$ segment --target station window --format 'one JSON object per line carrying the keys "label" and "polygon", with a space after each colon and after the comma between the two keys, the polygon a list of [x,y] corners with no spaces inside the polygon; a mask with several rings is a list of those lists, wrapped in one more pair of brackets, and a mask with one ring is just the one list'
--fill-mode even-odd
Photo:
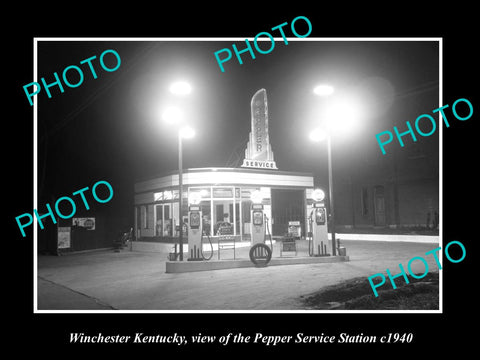
{"label": "station window", "polygon": [[148,211],[147,210],[147,206],[141,206],[141,218],[142,228],[145,229],[148,227],[147,218]]}
{"label": "station window", "polygon": [[220,188],[214,188],[213,191],[213,197],[216,198],[233,198],[233,189],[229,187],[224,188]]}

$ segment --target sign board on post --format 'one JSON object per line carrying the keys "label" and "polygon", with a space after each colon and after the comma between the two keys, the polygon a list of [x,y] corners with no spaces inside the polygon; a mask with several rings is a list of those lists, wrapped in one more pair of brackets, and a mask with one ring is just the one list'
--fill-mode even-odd
{"label": "sign board on post", "polygon": [[292,237],[287,237],[282,240],[282,246],[280,250],[280,256],[283,256],[283,253],[286,252],[295,252],[295,255],[297,255],[296,243],[294,238]]}
{"label": "sign board on post", "polygon": [[71,246],[71,227],[58,227],[57,238],[57,248],[59,249],[63,249],[70,248]]}
{"label": "sign board on post", "polygon": [[300,221],[289,221],[288,224],[288,236],[295,238],[301,238],[301,226]]}
{"label": "sign board on post", "polygon": [[292,241],[293,240],[287,241],[289,240],[282,242],[282,252],[295,252],[296,250],[296,244],[294,240]]}

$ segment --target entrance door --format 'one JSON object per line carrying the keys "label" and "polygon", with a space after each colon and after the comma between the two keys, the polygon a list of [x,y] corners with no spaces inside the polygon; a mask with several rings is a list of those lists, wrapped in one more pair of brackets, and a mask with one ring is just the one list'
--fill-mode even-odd
{"label": "entrance door", "polygon": [[300,221],[302,236],[305,236],[305,215],[304,194],[304,190],[271,189],[272,203],[272,235],[279,236],[283,236],[287,234],[288,230],[288,221]]}
{"label": "entrance door", "polygon": [[384,187],[382,186],[375,186],[374,189],[374,201],[375,221],[375,225],[378,226],[386,226],[385,206]]}

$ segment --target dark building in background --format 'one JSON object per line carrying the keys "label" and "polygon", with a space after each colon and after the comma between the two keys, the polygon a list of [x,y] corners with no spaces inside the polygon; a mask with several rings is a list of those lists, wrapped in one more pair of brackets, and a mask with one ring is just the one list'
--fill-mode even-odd
{"label": "dark building in background", "polygon": [[382,155],[378,147],[369,148],[367,152],[352,153],[350,157],[344,161],[344,165],[334,169],[334,182],[335,212],[337,231],[352,229],[380,229],[384,228],[414,230],[428,229],[433,230],[438,229],[439,207],[439,158],[438,137],[420,138],[415,142],[405,139],[405,147],[393,143],[388,149],[387,155]]}

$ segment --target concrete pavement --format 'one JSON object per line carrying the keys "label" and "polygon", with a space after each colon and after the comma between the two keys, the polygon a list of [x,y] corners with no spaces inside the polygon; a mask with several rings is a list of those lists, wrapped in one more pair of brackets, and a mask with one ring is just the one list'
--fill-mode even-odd
{"label": "concrete pavement", "polygon": [[[301,297],[316,291],[325,286],[331,285],[355,277],[367,277],[377,273],[384,273],[388,267],[394,275],[399,272],[398,263],[406,265],[413,256],[423,256],[428,262],[430,271],[438,271],[433,255],[425,256],[425,252],[440,246],[435,243],[393,242],[341,240],[350,258],[349,262],[318,264],[308,264],[206,271],[191,273],[169,274],[165,273],[166,253],[135,252],[126,250],[120,252],[104,251],[56,257],[52,256],[38,256],[38,310],[53,310],[69,309],[102,310],[116,309],[121,310],[305,310]],[[416,260],[413,264],[414,271],[424,273],[423,263]]]}
{"label": "concrete pavement", "polygon": [[80,293],[69,288],[42,278],[38,276],[38,309],[45,309],[68,310],[112,310],[113,308],[107,304],[104,304],[99,300],[85,294]]}

